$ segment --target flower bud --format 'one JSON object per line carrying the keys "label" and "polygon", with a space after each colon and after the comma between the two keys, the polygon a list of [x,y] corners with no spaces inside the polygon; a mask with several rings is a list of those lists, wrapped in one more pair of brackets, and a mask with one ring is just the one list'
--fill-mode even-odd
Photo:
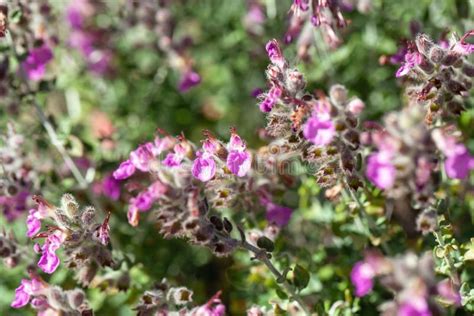
{"label": "flower bud", "polygon": [[217,216],[214,215],[209,218],[210,221],[213,225],[218,231],[222,231],[224,227],[222,220]]}
{"label": "flower bud", "polygon": [[462,69],[462,72],[466,75],[470,77],[474,77],[474,65],[466,63],[464,63],[464,65]]}
{"label": "flower bud", "polygon": [[73,289],[75,290],[67,291],[67,297],[69,304],[73,309],[77,309],[84,303],[85,299],[85,295],[83,291],[79,289]]}
{"label": "flower bud", "polygon": [[77,202],[74,197],[70,194],[65,194],[61,197],[60,206],[61,204],[61,209],[71,218],[73,218],[77,213],[78,212],[79,206]]}
{"label": "flower bud", "polygon": [[65,293],[64,293],[60,287],[54,286],[53,288],[52,286],[48,294],[48,302],[54,309],[61,310],[66,306],[68,306],[68,300]]}
{"label": "flower bud", "polygon": [[425,209],[418,217],[416,221],[417,229],[419,231],[424,235],[434,231],[437,227],[437,215],[435,210],[433,209]]}
{"label": "flower bud", "polygon": [[82,213],[81,220],[86,226],[88,226],[94,223],[95,223],[95,210],[93,207],[89,206],[84,209]]}
{"label": "flower bud", "polygon": [[364,110],[365,106],[364,102],[358,98],[354,98],[346,105],[346,109],[354,115],[357,116]]}
{"label": "flower bud", "polygon": [[337,105],[341,106],[345,103],[346,103],[348,97],[348,93],[347,89],[343,86],[338,84],[331,86],[329,93],[329,94],[331,101]]}
{"label": "flower bud", "polygon": [[264,249],[268,252],[272,252],[274,249],[274,243],[268,238],[264,236],[262,236],[258,238],[256,243],[259,248]]}
{"label": "flower bud", "polygon": [[445,51],[440,47],[436,45],[434,45],[430,50],[429,54],[429,58],[434,64],[438,64],[441,63],[445,56]]}
{"label": "flower bud", "polygon": [[434,44],[430,38],[425,34],[421,34],[421,33],[417,35],[415,42],[417,48],[419,52],[425,56],[428,56],[430,51]]}
{"label": "flower bud", "polygon": [[168,295],[167,299],[172,301],[177,305],[183,305],[188,303],[192,301],[192,298],[193,292],[188,289],[184,287],[179,287],[181,288],[171,288],[168,292],[167,297]]}
{"label": "flower bud", "polygon": [[449,52],[445,57],[442,62],[443,65],[448,66],[454,65],[458,60],[461,57],[457,54],[452,52]]}
{"label": "flower bud", "polygon": [[297,70],[294,69],[289,71],[286,74],[286,79],[285,81],[287,90],[292,94],[295,95],[300,91],[306,86],[306,82],[305,81],[302,73]]}

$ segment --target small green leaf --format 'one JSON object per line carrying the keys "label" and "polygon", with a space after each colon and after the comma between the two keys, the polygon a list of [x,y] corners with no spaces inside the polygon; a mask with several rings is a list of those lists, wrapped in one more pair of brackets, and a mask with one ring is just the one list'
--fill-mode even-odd
{"label": "small green leaf", "polygon": [[304,289],[308,284],[310,279],[310,275],[308,271],[300,265],[296,265],[293,272],[293,282],[296,287],[300,290]]}
{"label": "small green leaf", "polygon": [[289,298],[288,297],[288,295],[282,290],[278,288],[277,290],[276,288],[276,293],[279,298],[284,300],[285,299]]}
{"label": "small green leaf", "polygon": [[274,249],[274,243],[268,238],[264,236],[261,236],[257,241],[257,246],[262,249],[264,249],[269,252],[272,252]]}

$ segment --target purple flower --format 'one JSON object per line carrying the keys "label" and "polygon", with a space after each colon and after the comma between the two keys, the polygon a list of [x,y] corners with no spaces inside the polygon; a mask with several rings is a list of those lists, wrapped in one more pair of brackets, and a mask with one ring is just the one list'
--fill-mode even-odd
{"label": "purple flower", "polygon": [[196,315],[217,316],[224,316],[225,314],[225,307],[222,303],[219,297],[221,293],[220,291],[215,295],[205,304],[201,306],[195,308],[191,310],[189,314],[192,315]]}
{"label": "purple flower", "polygon": [[294,0],[293,2],[295,6],[296,6],[303,11],[307,11],[309,7],[308,0]]}
{"label": "purple flower", "polygon": [[465,179],[469,174],[470,170],[474,169],[474,156],[470,155],[470,154],[466,147],[462,144],[458,144],[452,152],[447,155],[447,159],[445,161],[445,170],[448,177],[458,179]]}
{"label": "purple flower", "polygon": [[153,144],[151,143],[148,143],[141,145],[135,150],[130,153],[130,161],[137,169],[142,171],[145,172],[149,171],[149,163],[152,158],[153,160]]}
{"label": "purple flower", "polygon": [[375,275],[375,272],[371,265],[363,261],[359,261],[354,265],[350,275],[351,281],[355,288],[355,295],[359,297],[365,296],[372,291],[374,284],[373,279]]}
{"label": "purple flower", "polygon": [[60,246],[64,240],[64,236],[61,232],[56,231],[56,232],[51,234],[47,237],[46,241],[41,250],[42,252],[42,256],[38,262],[38,266],[42,271],[46,273],[51,274],[56,270],[60,263],[59,257],[55,253]]}
{"label": "purple flower", "polygon": [[445,279],[437,284],[437,291],[440,296],[449,303],[453,305],[460,306],[461,304],[461,296],[458,290],[456,290],[454,285],[450,279]]}
{"label": "purple flower", "polygon": [[10,306],[14,308],[19,308],[23,307],[29,303],[31,296],[36,295],[41,295],[44,286],[41,281],[35,278],[30,279],[32,280],[22,279],[19,287],[15,291],[15,296],[13,301]]}
{"label": "purple flower", "polygon": [[192,166],[192,172],[193,176],[203,182],[206,182],[210,180],[215,176],[216,170],[216,164],[213,158],[209,154],[205,153],[198,153],[198,158],[195,159]]}
{"label": "purple flower", "polygon": [[281,96],[282,92],[281,88],[277,87],[278,86],[273,86],[269,91],[264,100],[260,103],[259,107],[262,112],[270,112],[273,107]]}
{"label": "purple flower", "polygon": [[135,173],[135,167],[130,160],[125,160],[127,161],[122,162],[117,170],[113,172],[113,176],[116,180],[120,180],[128,178]]}
{"label": "purple flower", "polygon": [[453,50],[454,51],[462,55],[468,55],[473,53],[474,51],[474,44],[473,44],[466,42],[466,39],[474,35],[474,30],[470,30],[465,34],[462,37],[459,42],[454,45]]}
{"label": "purple flower", "polygon": [[275,39],[273,39],[266,44],[266,49],[269,58],[272,63],[281,68],[284,68],[286,65],[286,61],[282,54],[278,41]]}
{"label": "purple flower", "polygon": [[35,209],[31,209],[27,218],[26,225],[27,223],[27,231],[26,235],[31,238],[32,237],[33,237],[40,231],[41,227],[41,223],[40,219],[41,219],[39,212]]}
{"label": "purple flower", "polygon": [[231,172],[239,177],[243,177],[247,174],[251,167],[251,156],[249,152],[247,151],[231,151],[228,155],[226,163],[227,166]]}
{"label": "purple flower", "polygon": [[28,293],[25,289],[25,284],[23,284],[30,281],[23,279],[20,286],[15,290],[15,297],[12,303],[11,302],[11,307],[15,308],[19,308],[23,307],[28,304],[30,299],[30,295]]}
{"label": "purple flower", "polygon": [[368,157],[368,161],[366,173],[367,178],[376,186],[381,189],[388,189],[392,187],[395,181],[396,174],[396,170],[395,166],[391,163],[392,153],[385,151],[380,151],[380,152],[372,154]]}
{"label": "purple flower", "polygon": [[22,62],[22,66],[29,80],[37,81],[41,80],[44,76],[46,69],[46,64],[53,59],[53,54],[50,48],[45,44],[43,46],[36,48],[31,49],[26,59]]}
{"label": "purple flower", "polygon": [[67,19],[72,29],[75,30],[81,29],[84,21],[84,18],[82,14],[79,9],[74,6],[69,6],[67,9]]}
{"label": "purple flower", "polygon": [[290,208],[275,204],[270,202],[266,204],[266,218],[268,222],[275,224],[280,227],[286,226],[288,223],[291,217],[293,210]]}
{"label": "purple flower", "polygon": [[246,146],[243,140],[236,133],[233,129],[230,140],[227,146],[229,152],[227,157],[226,166],[231,172],[239,177],[243,177],[247,174],[251,167],[251,157],[250,153],[246,150]]}
{"label": "purple flower", "polygon": [[120,181],[116,180],[115,177],[109,174],[109,175],[104,178],[102,182],[102,188],[103,194],[113,200],[118,200],[120,196]]}
{"label": "purple flower", "polygon": [[316,115],[313,114],[307,121],[303,129],[303,134],[305,138],[314,144],[318,146],[324,146],[329,144],[332,140],[336,133],[334,123],[330,119],[329,115],[324,114],[320,115],[316,114]]}
{"label": "purple flower", "polygon": [[169,167],[176,167],[181,165],[181,162],[185,156],[186,152],[186,150],[184,146],[180,144],[178,144],[174,146],[174,153],[168,153],[164,160],[161,162],[165,165]]}
{"label": "purple flower", "polygon": [[405,54],[405,61],[399,69],[397,70],[396,74],[396,78],[404,76],[409,73],[409,71],[418,65],[421,64],[423,57],[421,54],[416,51],[414,52],[410,52]]}
{"label": "purple flower", "polygon": [[138,197],[133,198],[130,200],[131,204],[139,210],[142,211],[148,211],[151,207],[154,201],[153,197],[148,190],[141,192],[136,196]]}
{"label": "purple flower", "polygon": [[186,72],[182,75],[182,76],[180,80],[178,88],[181,92],[185,92],[189,90],[191,88],[197,85],[201,82],[201,78],[199,74],[191,70]]}
{"label": "purple flower", "polygon": [[407,302],[405,302],[399,307],[397,315],[400,316],[431,316],[432,314],[427,303],[425,298],[413,297]]}

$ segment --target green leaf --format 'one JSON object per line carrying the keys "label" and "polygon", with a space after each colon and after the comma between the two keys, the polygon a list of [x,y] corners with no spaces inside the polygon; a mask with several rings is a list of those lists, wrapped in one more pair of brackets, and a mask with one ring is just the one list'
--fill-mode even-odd
{"label": "green leaf", "polygon": [[277,288],[276,291],[277,296],[281,299],[283,299],[283,300],[288,298],[288,296],[284,291],[279,288]]}
{"label": "green leaf", "polygon": [[297,264],[294,269],[293,274],[293,284],[300,290],[304,289],[308,284],[310,279],[310,275],[308,271],[304,268],[301,266]]}
{"label": "green leaf", "polygon": [[262,249],[264,249],[269,252],[272,252],[274,249],[274,243],[268,238],[264,236],[261,236],[257,241],[257,246]]}

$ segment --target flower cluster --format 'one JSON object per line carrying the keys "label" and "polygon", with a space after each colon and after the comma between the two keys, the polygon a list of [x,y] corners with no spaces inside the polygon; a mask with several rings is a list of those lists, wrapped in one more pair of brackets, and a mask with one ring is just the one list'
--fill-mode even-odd
{"label": "flower cluster", "polygon": [[38,312],[38,315],[57,315],[80,316],[92,316],[93,312],[86,299],[85,294],[82,290],[78,289],[69,290],[65,290],[58,286],[53,286],[47,283],[38,276],[30,272],[30,279],[22,279],[20,285],[15,291],[15,297],[11,305],[14,308],[21,308],[29,304]]}
{"label": "flower cluster", "polygon": [[139,303],[135,308],[137,311],[139,316],[165,315],[176,313],[178,315],[201,316],[199,315],[216,316],[221,316],[225,315],[225,307],[221,302],[220,297],[220,292],[213,296],[208,302],[201,306],[197,306],[193,308],[189,308],[186,306],[193,302],[193,292],[185,287],[170,287],[166,280],[164,280],[156,285],[154,290],[146,291],[142,296]]}
{"label": "flower cluster", "polygon": [[356,263],[353,268],[351,274],[351,280],[355,288],[355,292],[356,296],[362,297],[370,293],[373,289],[375,280],[378,279],[382,286],[394,293],[394,299],[380,305],[379,309],[382,315],[390,316],[395,315],[401,316],[416,315],[436,315],[442,312],[441,306],[437,303],[437,299],[441,297],[445,304],[454,305],[459,305],[461,298],[459,291],[450,279],[446,279],[438,282],[435,277],[434,270],[434,261],[431,253],[426,253],[419,257],[412,253],[408,253],[404,255],[393,258],[387,258],[376,252],[372,251],[366,253],[364,260]]}
{"label": "flower cluster", "polygon": [[11,221],[25,212],[28,208],[28,203],[29,199],[38,186],[38,176],[37,167],[26,153],[24,146],[24,136],[16,132],[12,124],[8,124],[7,131],[2,137],[3,144],[0,148],[0,163],[2,167],[0,169],[0,204],[3,213],[7,220]]}
{"label": "flower cluster", "polygon": [[182,136],[175,138],[168,136],[155,138],[154,142],[149,142],[139,146],[136,150],[131,152],[129,159],[123,162],[114,173],[115,179],[125,179],[131,177],[137,171],[151,173],[151,183],[145,188],[132,178],[127,183],[127,187],[140,193],[130,199],[128,218],[130,223],[135,226],[139,220],[139,213],[149,211],[155,202],[159,207],[154,212],[162,234],[166,237],[185,237],[194,243],[206,245],[219,254],[227,254],[236,246],[235,241],[229,239],[225,236],[233,229],[228,219],[221,220],[220,216],[211,214],[210,209],[231,208],[237,210],[254,210],[260,208],[260,204],[266,207],[268,221],[283,225],[288,222],[291,210],[275,204],[271,201],[271,194],[278,182],[270,176],[262,175],[251,169],[252,155],[236,131],[232,130],[229,142],[224,144],[206,131],[201,150]]}
{"label": "flower cluster", "polygon": [[111,35],[109,30],[98,25],[94,19],[97,15],[107,10],[105,3],[87,0],[79,0],[77,1],[71,1],[67,9],[66,16],[70,26],[71,30],[69,38],[69,44],[80,52],[86,62],[89,70],[93,73],[100,75],[111,74],[113,70],[112,63],[114,54],[110,47]]}
{"label": "flower cluster", "polygon": [[469,31],[459,40],[453,37],[449,44],[435,44],[426,34],[418,34],[414,43],[410,41],[404,54],[404,62],[396,73],[396,77],[406,77],[407,91],[411,103],[420,104],[426,110],[426,121],[431,124],[435,119],[448,119],[457,116],[465,110],[465,101],[472,86],[472,78],[474,74],[474,66],[467,61],[467,56],[473,52],[474,45],[466,42],[467,38],[473,35],[473,31]]}
{"label": "flower cluster", "polygon": [[332,48],[338,47],[342,42],[338,34],[337,29],[346,27],[348,23],[344,18],[342,14],[343,11],[352,11],[355,6],[359,12],[366,13],[371,9],[371,0],[340,1],[328,0],[294,0],[290,10],[290,19],[289,26],[284,39],[286,43],[290,43],[297,39],[298,52],[298,56],[304,60],[309,58],[309,51],[310,46],[314,45],[313,26],[320,29],[325,42]]}
{"label": "flower cluster", "polygon": [[361,185],[360,175],[356,169],[356,159],[359,152],[360,142],[360,135],[358,117],[364,108],[364,104],[359,98],[349,98],[347,90],[342,85],[335,85],[331,87],[329,97],[321,94],[316,98],[304,90],[305,84],[303,76],[298,70],[291,68],[281,52],[279,45],[276,40],[272,40],[266,46],[268,54],[272,63],[267,70],[267,75],[270,85],[269,91],[261,96],[260,109],[268,115],[267,134],[275,138],[270,145],[275,148],[287,159],[299,156],[305,161],[316,167],[315,174],[320,184],[325,187],[333,186],[345,178],[351,187],[356,188]]}
{"label": "flower cluster", "polygon": [[[42,254],[37,266],[44,272],[51,274],[59,267],[60,260],[56,252],[60,247],[64,250],[66,266],[77,271],[76,276],[80,283],[88,285],[97,273],[98,268],[113,265],[111,250],[107,246],[109,242],[109,214],[101,224],[96,221],[96,211],[92,206],[81,209],[72,195],[66,193],[61,199],[60,207],[55,206],[38,196],[33,197],[38,206],[31,210],[27,218],[27,235],[33,239],[46,238],[42,246],[36,243],[34,247],[35,251]],[[46,231],[40,233],[42,222],[47,219],[54,221],[54,226],[49,226]]]}

